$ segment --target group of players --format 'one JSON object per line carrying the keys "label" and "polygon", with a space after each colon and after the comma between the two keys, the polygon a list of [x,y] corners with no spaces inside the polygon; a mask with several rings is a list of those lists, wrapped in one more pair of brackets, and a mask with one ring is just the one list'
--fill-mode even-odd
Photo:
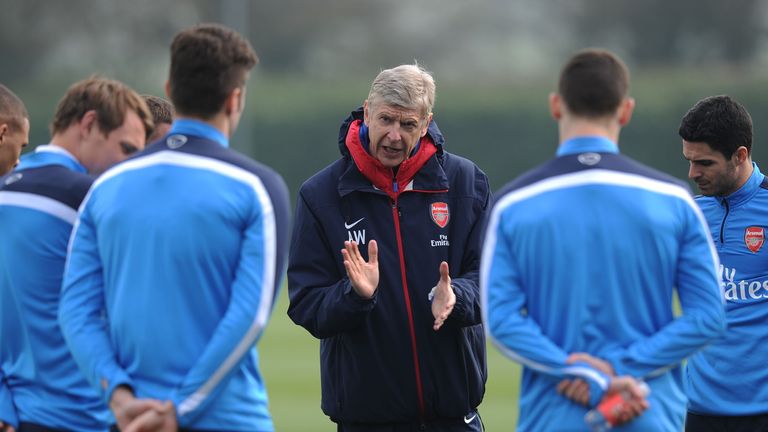
{"label": "group of players", "polygon": [[[433,115],[435,85],[432,76],[416,64],[383,70],[373,82],[366,100],[341,124],[338,145],[341,157],[302,184],[291,222],[288,190],[279,173],[228,148],[245,106],[246,83],[257,58],[246,38],[223,26],[204,23],[181,31],[173,39],[166,100],[140,95],[118,81],[94,77],[74,84],[60,101],[51,124],[51,141],[20,157],[31,127],[23,102],[4,86],[0,93],[0,431],[274,431],[256,349],[287,269],[290,318],[320,340],[322,409],[340,431],[483,431],[479,411],[487,379],[485,335],[523,368],[518,431],[586,430],[585,413],[619,392],[625,400],[612,415],[624,431],[768,431],[768,396],[763,304],[768,296],[768,247],[764,248],[768,182],[751,159],[752,121],[744,107],[726,95],[703,98],[686,113],[679,128],[690,177],[704,194],[694,200],[686,184],[619,154],[618,139],[635,110],[626,66],[611,52],[593,49],[578,52],[564,66],[548,104],[560,134],[556,158],[527,172],[492,196],[487,177],[473,162],[449,152]],[[683,315],[673,316],[673,293],[677,292]]]}

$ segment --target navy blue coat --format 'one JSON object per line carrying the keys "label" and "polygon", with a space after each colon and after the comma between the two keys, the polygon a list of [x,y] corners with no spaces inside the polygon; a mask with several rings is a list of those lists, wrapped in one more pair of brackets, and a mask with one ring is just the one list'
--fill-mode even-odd
{"label": "navy blue coat", "polygon": [[[339,142],[342,157],[306,181],[299,191],[288,269],[290,304],[288,313],[293,321],[321,340],[322,409],[333,421],[366,423],[426,421],[439,418],[459,418],[475,409],[482,401],[487,373],[478,281],[482,224],[492,204],[487,176],[469,160],[443,151],[444,138],[433,120],[427,133],[438,149],[413,178],[412,186],[393,199],[372,184],[357,168],[345,144],[348,129],[353,121],[363,119],[360,108],[342,124]],[[368,242],[376,240],[379,247],[380,281],[373,299],[363,299],[354,292],[345,271],[341,252],[344,240],[356,240],[366,261]],[[448,262],[457,300],[453,312],[440,330],[434,331],[429,292],[438,283],[440,261]]]}

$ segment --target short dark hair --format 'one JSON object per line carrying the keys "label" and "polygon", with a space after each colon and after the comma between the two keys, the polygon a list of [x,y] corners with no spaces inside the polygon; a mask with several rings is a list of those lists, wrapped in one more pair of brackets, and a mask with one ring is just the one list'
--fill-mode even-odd
{"label": "short dark hair", "polygon": [[94,76],[76,83],[71,86],[59,102],[50,127],[52,135],[64,131],[73,123],[78,121],[89,111],[94,110],[97,114],[97,124],[102,133],[107,134],[123,125],[126,114],[130,110],[136,113],[142,122],[146,130],[152,130],[154,126],[150,112],[142,97],[126,85],[119,81]]}
{"label": "short dark hair", "polygon": [[144,94],[143,97],[152,115],[153,121],[156,125],[160,123],[167,123],[169,124],[173,122],[174,112],[173,106],[167,99],[152,95]]}
{"label": "short dark hair", "polygon": [[21,130],[23,126],[23,119],[28,119],[29,117],[28,112],[22,100],[12,91],[4,85],[0,84],[0,123],[7,123],[9,127],[17,130]]}
{"label": "short dark hair", "polygon": [[627,96],[629,88],[629,73],[625,64],[614,54],[606,50],[598,49],[588,49],[576,53],[565,65],[561,71],[558,87],[558,91],[570,112],[576,115],[591,118],[597,118],[615,113],[622,101]]}
{"label": "short dark hair", "polygon": [[752,119],[744,106],[727,95],[719,95],[705,98],[697,102],[683,117],[678,132],[682,139],[689,142],[700,142],[708,144],[712,149],[721,153],[726,159],[730,159],[739,146],[745,146],[751,155],[753,132]]}
{"label": "short dark hair", "polygon": [[171,61],[169,78],[170,88],[170,98],[178,114],[197,116],[207,120],[221,110],[228,95],[235,89],[245,86],[249,71],[259,61],[249,42],[235,31],[219,24],[200,24],[177,33],[171,45]]}

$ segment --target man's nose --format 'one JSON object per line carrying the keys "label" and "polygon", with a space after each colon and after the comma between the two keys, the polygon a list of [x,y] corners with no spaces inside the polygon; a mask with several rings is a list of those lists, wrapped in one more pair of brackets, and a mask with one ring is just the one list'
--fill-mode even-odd
{"label": "man's nose", "polygon": [[699,172],[697,168],[694,164],[690,164],[689,167],[688,177],[691,179],[694,179],[698,177],[699,176]]}
{"label": "man's nose", "polygon": [[393,123],[388,132],[387,136],[390,141],[399,141],[401,138],[400,130],[400,126],[399,122],[393,122]]}

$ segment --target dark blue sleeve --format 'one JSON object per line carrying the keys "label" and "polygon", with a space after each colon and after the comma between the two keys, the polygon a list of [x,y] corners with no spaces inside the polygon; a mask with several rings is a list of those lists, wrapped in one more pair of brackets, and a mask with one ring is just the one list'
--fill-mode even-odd
{"label": "dark blue sleeve", "polygon": [[473,226],[469,227],[468,237],[462,258],[462,267],[459,275],[450,281],[456,297],[456,303],[453,310],[446,323],[453,326],[464,327],[475,325],[482,323],[482,316],[480,306],[479,269],[482,250],[481,244],[484,232],[484,225],[492,206],[492,198],[487,177],[479,168],[474,167],[474,188],[476,196],[475,209],[476,215]]}
{"label": "dark blue sleeve", "polygon": [[265,181],[265,185],[270,195],[274,209],[275,214],[276,244],[276,255],[275,264],[276,268],[275,291],[274,299],[276,301],[285,276],[290,238],[291,219],[290,206],[290,195],[287,187],[282,177],[276,175],[269,177],[269,181]]}
{"label": "dark blue sleeve", "polygon": [[288,284],[290,300],[288,315],[297,324],[305,328],[316,338],[327,338],[362,325],[368,313],[376,304],[376,295],[371,299],[363,299],[355,293],[345,273],[340,273],[334,254],[341,256],[341,251],[332,249],[319,221],[308,204],[302,190],[299,195],[295,213],[295,221],[289,257],[288,274]]}

